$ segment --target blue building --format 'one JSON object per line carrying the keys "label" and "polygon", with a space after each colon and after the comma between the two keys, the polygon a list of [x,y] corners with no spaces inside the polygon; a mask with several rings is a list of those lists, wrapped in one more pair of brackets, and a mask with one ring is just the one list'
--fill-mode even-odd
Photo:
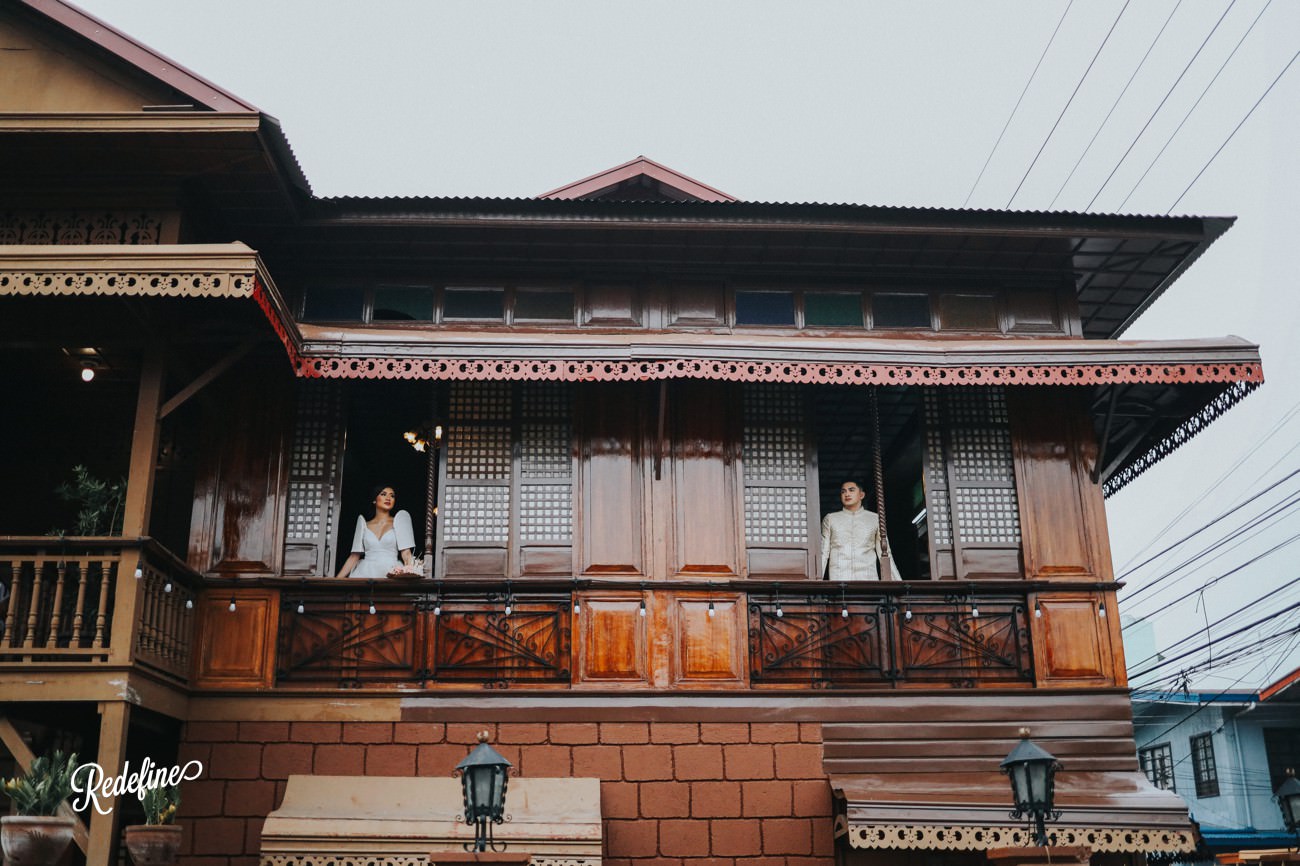
{"label": "blue building", "polygon": [[1181,795],[1199,826],[1208,847],[1216,854],[1255,848],[1277,848],[1295,844],[1295,838],[1286,831],[1273,793],[1285,778],[1287,768],[1300,769],[1300,668],[1258,692],[1230,691],[1221,693],[1151,692],[1138,691],[1133,694],[1135,736],[1141,767],[1153,784]]}

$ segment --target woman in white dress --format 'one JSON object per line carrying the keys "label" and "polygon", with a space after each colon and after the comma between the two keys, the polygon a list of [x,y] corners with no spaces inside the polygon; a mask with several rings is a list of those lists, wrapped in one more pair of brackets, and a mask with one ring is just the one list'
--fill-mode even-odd
{"label": "woman in white dress", "polygon": [[360,514],[358,518],[350,556],[345,560],[336,577],[376,579],[385,577],[400,564],[413,565],[414,536],[410,515],[404,510],[393,513],[395,493],[391,486],[379,486],[371,492],[375,515],[368,521]]}

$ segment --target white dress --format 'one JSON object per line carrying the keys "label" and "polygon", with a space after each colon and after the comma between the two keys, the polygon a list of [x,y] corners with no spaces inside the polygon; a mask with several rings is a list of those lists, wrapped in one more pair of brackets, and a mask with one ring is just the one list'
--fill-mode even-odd
{"label": "white dress", "polygon": [[401,562],[400,551],[414,548],[415,544],[410,514],[403,510],[394,514],[393,527],[378,538],[369,527],[363,515],[358,517],[351,553],[363,553],[363,558],[351,572],[349,577],[372,579],[384,578],[390,570]]}

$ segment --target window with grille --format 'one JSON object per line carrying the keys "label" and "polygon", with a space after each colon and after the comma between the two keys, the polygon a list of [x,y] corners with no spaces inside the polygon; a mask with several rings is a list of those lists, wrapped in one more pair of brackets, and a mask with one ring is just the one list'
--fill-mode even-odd
{"label": "window with grille", "polygon": [[1139,750],[1139,761],[1142,770],[1152,784],[1159,788],[1175,792],[1172,751],[1170,743],[1165,743]]}
{"label": "window with grille", "polygon": [[447,426],[439,518],[441,574],[518,575],[570,571],[573,519],[572,392],[564,383],[455,382],[447,392]]}
{"label": "window with grille", "polygon": [[810,566],[810,515],[815,507],[810,498],[816,486],[809,483],[808,452],[804,395],[797,386],[762,384],[746,385],[743,394],[743,421],[742,448],[744,533],[751,574],[805,576]]}
{"label": "window with grille", "polygon": [[1196,794],[1198,798],[1218,796],[1220,793],[1213,745],[1212,734],[1208,733],[1190,737],[1191,754]]}
{"label": "window with grille", "polygon": [[933,556],[938,569],[937,577],[967,577],[979,575],[1018,575],[1021,531],[1010,427],[1003,387],[926,387],[924,394],[924,478],[927,515]]}

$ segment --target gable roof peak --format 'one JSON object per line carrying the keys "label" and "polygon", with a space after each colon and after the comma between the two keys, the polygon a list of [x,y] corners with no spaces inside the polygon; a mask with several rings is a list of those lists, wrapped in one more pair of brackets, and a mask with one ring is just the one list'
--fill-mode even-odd
{"label": "gable roof peak", "polygon": [[738,201],[735,197],[685,175],[643,155],[629,161],[541,194],[538,199],[587,200],[659,200],[729,202]]}

